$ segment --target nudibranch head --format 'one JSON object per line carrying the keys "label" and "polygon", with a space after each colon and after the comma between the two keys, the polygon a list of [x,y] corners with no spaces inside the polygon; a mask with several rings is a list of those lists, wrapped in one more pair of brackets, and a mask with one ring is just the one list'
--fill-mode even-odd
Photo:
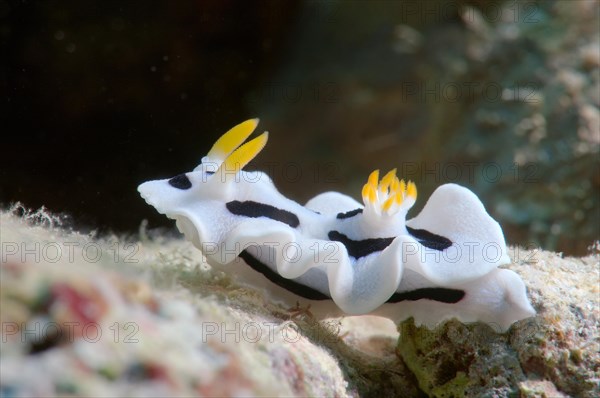
{"label": "nudibranch head", "polygon": [[[251,182],[265,182],[271,185],[271,179],[262,173],[241,171],[264,147],[268,140],[268,132],[263,133],[257,137],[243,144],[256,128],[259,119],[250,119],[235,126],[218,139],[206,156],[203,157],[201,163],[191,172],[181,174],[169,179],[150,181],[142,184],[137,188],[143,198],[160,212],[164,214],[175,212],[177,208],[184,207],[198,201],[210,199],[219,200],[226,200],[234,195],[235,187],[234,181]],[[240,177],[240,173],[245,173],[249,175]]]}

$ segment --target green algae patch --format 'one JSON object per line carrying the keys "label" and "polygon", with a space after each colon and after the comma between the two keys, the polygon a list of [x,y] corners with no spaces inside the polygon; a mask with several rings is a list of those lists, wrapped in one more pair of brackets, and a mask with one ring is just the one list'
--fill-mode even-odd
{"label": "green algae patch", "polygon": [[505,349],[507,340],[507,336],[494,332],[488,325],[478,324],[466,325],[454,320],[446,322],[434,330],[430,330],[425,327],[417,327],[412,319],[399,324],[400,336],[396,350],[417,379],[420,389],[430,396],[437,397],[457,397],[477,395],[489,389],[500,391],[502,396],[509,396],[517,393],[516,385],[524,376],[515,353]]}

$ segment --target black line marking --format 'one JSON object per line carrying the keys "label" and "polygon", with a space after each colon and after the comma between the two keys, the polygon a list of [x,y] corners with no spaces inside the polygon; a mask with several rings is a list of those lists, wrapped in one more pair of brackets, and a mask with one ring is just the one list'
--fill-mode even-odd
{"label": "black line marking", "polygon": [[232,214],[255,218],[260,217],[267,217],[286,224],[294,228],[298,227],[300,222],[297,216],[293,213],[286,210],[282,210],[270,205],[252,201],[232,201],[225,204],[227,208]]}
{"label": "black line marking", "polygon": [[403,301],[417,301],[422,299],[435,301],[452,304],[456,303],[463,299],[466,293],[462,290],[445,288],[422,288],[414,290],[400,293],[394,293],[387,301],[387,303],[395,303]]}
{"label": "black line marking", "polygon": [[409,233],[419,241],[423,246],[436,250],[441,251],[446,249],[452,245],[452,241],[445,237],[435,234],[423,229],[414,229],[407,226],[406,228]]}
{"label": "black line marking", "polygon": [[373,238],[356,241],[349,238],[345,235],[337,231],[330,231],[328,234],[329,239],[333,241],[340,241],[346,248],[349,255],[357,259],[375,252],[381,251],[391,244],[395,237],[387,238]]}
{"label": "black line marking", "polygon": [[274,271],[251,254],[245,250],[238,255],[253,269],[262,274],[273,283],[301,297],[312,300],[331,300],[331,298],[325,294],[317,290],[292,280],[283,277]]}
{"label": "black line marking", "polygon": [[168,180],[168,183],[172,186],[178,189],[185,190],[189,189],[193,186],[192,185],[188,177],[184,174],[180,174]]}
{"label": "black line marking", "polygon": [[[435,234],[423,229],[415,229],[407,226],[407,231],[422,244],[422,245],[432,249],[441,251],[446,249],[452,245],[452,241],[445,237]],[[359,214],[363,213],[363,209],[359,208],[354,210],[343,213],[338,213],[336,217],[338,219],[345,219],[353,217]]]}
{"label": "black line marking", "polygon": [[343,219],[350,218],[358,214],[360,214],[364,211],[363,210],[362,208],[359,208],[357,209],[343,213],[338,213],[336,217],[338,219]]}

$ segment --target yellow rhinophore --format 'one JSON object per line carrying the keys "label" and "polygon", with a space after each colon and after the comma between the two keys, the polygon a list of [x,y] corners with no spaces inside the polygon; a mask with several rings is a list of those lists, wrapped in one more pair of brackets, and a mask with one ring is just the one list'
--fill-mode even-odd
{"label": "yellow rhinophore", "polygon": [[233,127],[218,139],[208,153],[207,156],[211,161],[220,162],[224,160],[249,137],[258,125],[259,119],[256,118],[247,120]]}
{"label": "yellow rhinophore", "polygon": [[362,192],[362,196],[365,207],[373,211],[379,215],[383,214],[392,215],[396,213],[402,208],[409,209],[414,203],[417,196],[417,191],[416,186],[411,180],[407,183],[403,180],[399,180],[396,174],[396,169],[389,171],[379,182],[379,170],[373,171],[370,175],[367,182],[363,187]]}
{"label": "yellow rhinophore", "polygon": [[241,170],[245,166],[264,148],[268,140],[268,132],[264,132],[259,136],[239,147],[225,159],[217,172],[225,171],[229,175],[233,175],[232,171],[237,172]]}

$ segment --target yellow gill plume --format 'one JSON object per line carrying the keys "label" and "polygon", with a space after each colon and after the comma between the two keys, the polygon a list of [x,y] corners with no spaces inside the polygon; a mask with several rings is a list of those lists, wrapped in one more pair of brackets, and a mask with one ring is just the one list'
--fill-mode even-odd
{"label": "yellow gill plume", "polygon": [[363,202],[366,207],[371,206],[371,204],[376,203],[378,194],[377,193],[377,187],[379,176],[379,170],[374,170],[369,176],[367,183],[363,186],[362,193]]}
{"label": "yellow gill plume", "polygon": [[368,211],[373,212],[378,215],[383,215],[392,216],[402,209],[408,210],[416,202],[417,192],[416,186],[411,180],[407,183],[403,180],[399,180],[396,175],[397,169],[390,170],[379,182],[379,170],[373,171],[370,175],[367,182],[363,187],[362,192],[363,203]]}

